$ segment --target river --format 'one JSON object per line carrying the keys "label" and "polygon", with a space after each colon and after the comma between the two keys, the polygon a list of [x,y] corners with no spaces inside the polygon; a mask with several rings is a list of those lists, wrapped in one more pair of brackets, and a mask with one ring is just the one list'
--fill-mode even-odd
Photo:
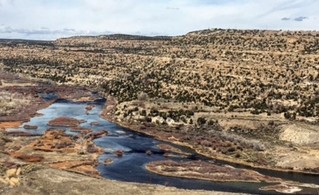
{"label": "river", "polygon": [[[27,131],[22,128],[25,124],[38,126],[38,129],[33,131],[34,134],[41,134],[51,127],[47,125],[50,120],[63,116],[70,117],[85,121],[80,127],[89,128],[94,131],[107,130],[110,135],[94,140],[97,145],[105,149],[105,153],[99,157],[100,164],[97,168],[103,177],[110,179],[121,181],[158,184],[180,188],[189,189],[193,189],[212,190],[230,192],[241,192],[259,194],[270,194],[270,192],[262,191],[258,189],[269,184],[263,183],[227,182],[212,182],[193,179],[183,179],[179,178],[162,176],[148,172],[145,168],[145,164],[153,161],[170,159],[178,161],[191,159],[180,158],[176,157],[163,157],[164,151],[160,150],[157,145],[162,143],[169,144],[161,141],[156,140],[148,136],[145,136],[127,129],[123,128],[100,117],[105,101],[101,99],[95,102],[79,103],[63,100],[57,101],[50,106],[39,111],[40,115],[33,117],[29,122],[25,123],[18,129],[9,129],[9,131]],[[263,174],[276,177],[292,180],[319,184],[318,176],[300,174],[284,173],[274,171],[256,170]],[[194,159],[199,159],[208,161],[212,163],[222,163],[226,165],[236,166],[236,165],[218,161],[216,162],[199,155],[187,148],[177,146],[182,150],[186,152],[192,152]],[[112,153],[117,150],[122,150],[126,153],[120,158]],[[87,114],[85,108],[88,104],[96,106]],[[106,158],[114,160],[112,164],[107,166],[103,163]],[[145,151],[151,150],[153,155],[147,155]],[[73,134],[68,128],[64,128],[68,134]],[[302,194],[307,193],[312,193],[315,191],[303,191]],[[92,122],[96,122],[99,124],[95,126],[91,125]]]}

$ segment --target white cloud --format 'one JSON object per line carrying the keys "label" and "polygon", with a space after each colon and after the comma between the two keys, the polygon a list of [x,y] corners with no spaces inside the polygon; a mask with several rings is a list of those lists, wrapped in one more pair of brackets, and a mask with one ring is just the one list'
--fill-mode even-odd
{"label": "white cloud", "polygon": [[[210,28],[242,28],[254,29],[258,28],[267,29],[314,30],[319,30],[319,14],[317,10],[319,4],[319,0],[208,0],[100,0],[57,0],[53,1],[49,0],[0,0],[0,32],[0,37],[6,38],[9,37],[40,39],[50,39],[62,36],[68,36],[82,34],[102,34],[109,31],[117,33],[139,33],[148,35],[153,34],[174,35],[179,34],[183,34],[189,31]],[[9,27],[16,30],[14,32],[4,31],[4,26]],[[74,31],[66,31],[62,29],[74,29]],[[44,27],[53,30],[40,30]],[[282,18],[291,18],[291,20],[282,20]],[[305,17],[306,19],[300,20]]]}

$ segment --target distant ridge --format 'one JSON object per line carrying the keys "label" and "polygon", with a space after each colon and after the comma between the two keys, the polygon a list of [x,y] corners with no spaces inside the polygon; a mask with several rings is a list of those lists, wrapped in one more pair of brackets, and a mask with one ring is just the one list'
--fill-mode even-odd
{"label": "distant ridge", "polygon": [[237,33],[244,33],[242,32],[251,33],[271,33],[286,34],[284,33],[301,34],[315,34],[315,35],[319,33],[319,31],[314,31],[316,30],[311,31],[307,30],[303,31],[304,30],[275,30],[257,29],[230,29],[216,28],[212,28],[210,29],[206,29],[191,31],[185,34],[186,35],[191,35],[195,34],[202,35],[209,34],[213,32],[218,32]]}
{"label": "distant ridge", "polygon": [[319,31],[301,30],[277,30],[255,29],[233,29],[213,28],[208,29],[203,29],[191,31],[187,33],[182,35],[170,36],[155,36],[139,35],[123,34],[119,33],[100,35],[79,35],[67,37],[62,37],[55,40],[39,40],[17,39],[0,39],[0,44],[6,43],[11,44],[24,44],[35,45],[33,44],[40,45],[50,45],[59,40],[81,39],[90,38],[100,39],[107,40],[162,40],[167,41],[171,40],[175,37],[182,37],[194,35],[208,35],[212,33],[237,33],[260,34],[282,34],[286,35],[293,34],[297,34],[301,35],[305,34],[318,36]]}
{"label": "distant ridge", "polygon": [[19,44],[34,45],[48,45],[52,46],[53,45],[53,41],[38,40],[34,40],[18,39],[0,39],[0,44],[15,45]]}
{"label": "distant ridge", "polygon": [[86,38],[96,38],[108,40],[170,40],[173,38],[170,36],[148,36],[138,35],[120,34],[109,34],[111,35],[106,35],[88,36],[74,36],[65,38],[61,38],[61,40],[65,39],[69,39]]}

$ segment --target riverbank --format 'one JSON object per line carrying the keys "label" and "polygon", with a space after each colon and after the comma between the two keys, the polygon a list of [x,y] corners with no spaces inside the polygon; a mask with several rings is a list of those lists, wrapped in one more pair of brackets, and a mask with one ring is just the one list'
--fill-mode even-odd
{"label": "riverbank", "polygon": [[[237,182],[241,181],[248,182],[267,183],[269,186],[258,188],[261,190],[270,191],[274,191],[282,193],[316,193],[316,189],[318,189],[317,172],[312,172],[302,171],[280,168],[269,165],[262,166],[256,163],[251,163],[225,155],[219,155],[213,152],[206,146],[191,139],[195,137],[191,137],[184,131],[177,133],[175,129],[166,125],[152,124],[139,121],[139,123],[134,123],[132,120],[128,121],[115,115],[113,110],[117,110],[116,103],[113,98],[109,98],[107,106],[104,109],[102,116],[106,119],[121,126],[126,129],[143,134],[162,141],[189,148],[199,154],[208,158],[204,162],[198,161],[187,162],[193,157],[188,157],[183,154],[186,162],[164,161],[157,161],[145,164],[145,168],[149,171],[161,175],[166,176],[201,180],[205,181],[230,182],[228,181]],[[218,164],[204,164],[209,159],[216,160]],[[312,179],[301,180],[303,174],[309,175]],[[293,176],[293,173],[300,174],[301,178],[297,179],[297,175]],[[186,136],[190,137],[187,143],[183,138]],[[179,151],[175,149],[169,149],[173,151]],[[230,166],[224,166],[229,163]],[[200,168],[203,163],[202,170]],[[278,153],[273,154],[278,156]],[[214,132],[217,134],[220,132]],[[209,170],[210,168],[214,171]]]}
{"label": "riverbank", "polygon": [[[288,130],[295,132],[295,129],[302,124],[289,122],[278,124],[265,128],[283,128],[276,131],[273,137],[268,134],[266,138],[262,136],[261,137],[249,138],[235,134],[231,129],[227,131],[211,129],[209,133],[204,129],[208,127],[193,128],[188,126],[170,126],[167,124],[161,124],[150,122],[146,122],[145,119],[139,120],[139,114],[141,109],[147,109],[144,102],[139,104],[135,102],[125,102],[125,110],[131,113],[132,118],[127,117],[125,118],[121,115],[117,115],[116,112],[123,112],[112,97],[108,103],[102,115],[106,119],[126,128],[155,138],[156,139],[173,143],[179,145],[191,148],[198,153],[209,158],[260,169],[284,172],[318,175],[317,167],[319,167],[316,163],[319,158],[319,154],[316,150],[316,146],[315,142],[309,142],[305,139],[306,145],[299,145],[292,141],[286,140],[282,140],[278,137],[285,133],[286,135]],[[302,127],[307,128],[298,136],[302,139],[308,132],[316,132],[315,126],[303,124]],[[251,129],[239,128],[234,128],[234,131],[251,131],[255,134]],[[213,124],[222,130],[223,126]],[[225,120],[231,121],[226,114]],[[261,131],[267,131],[267,129],[259,129],[258,132]],[[250,122],[257,123],[255,119]],[[305,163],[302,159],[307,159]],[[294,136],[294,140],[298,139]],[[132,109],[137,112],[132,112]]]}
{"label": "riverbank", "polygon": [[236,193],[193,190],[185,190],[162,186],[158,185],[154,185],[133,183],[121,182],[104,179],[98,179],[74,173],[54,169],[44,168],[26,174],[20,186],[15,188],[10,188],[3,186],[0,181],[0,194],[7,195],[13,195],[18,194],[25,195],[34,194],[38,195],[53,194],[51,195],[66,194],[74,195],[89,194],[102,195],[106,194],[115,195],[119,194],[128,195],[134,194],[139,195],[147,195],[151,194],[166,195],[170,195],[174,194],[179,195],[225,195],[231,194],[242,195],[245,193]]}
{"label": "riverbank", "polygon": [[0,129],[11,128],[17,128],[23,123],[29,121],[33,117],[37,115],[37,111],[47,107],[59,98],[63,99],[67,99],[77,101],[85,101],[93,99],[90,91],[84,88],[80,87],[74,87],[63,85],[57,85],[47,80],[37,79],[27,77],[24,75],[19,75],[5,72],[0,69],[0,116]]}
{"label": "riverbank", "polygon": [[[110,181],[106,179],[101,179],[96,169],[97,159],[101,151],[91,142],[83,148],[81,144],[86,142],[76,142],[80,138],[65,135],[63,130],[50,130],[45,132],[43,136],[20,136],[6,135],[6,133],[1,132],[0,141],[0,194],[83,194],[83,192],[97,194],[151,194],[186,194],[231,194],[224,192],[185,190],[162,186]],[[86,104],[83,104],[80,111],[86,114]],[[52,111],[58,112],[60,110],[52,107]],[[90,136],[83,135],[83,137],[90,138]],[[93,136],[92,140],[99,137]],[[82,105],[73,103],[73,105]],[[68,125],[66,122],[62,125]],[[90,186],[86,186],[89,182]],[[33,130],[27,130],[32,132]]]}

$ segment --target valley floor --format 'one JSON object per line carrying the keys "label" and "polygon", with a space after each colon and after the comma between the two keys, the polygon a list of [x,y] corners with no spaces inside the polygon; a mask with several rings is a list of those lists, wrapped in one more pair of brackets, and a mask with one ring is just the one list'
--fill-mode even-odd
{"label": "valley floor", "polygon": [[[132,130],[154,137],[158,139],[189,147],[193,149],[197,152],[210,158],[222,160],[258,168],[288,172],[297,172],[315,174],[319,174],[319,155],[318,148],[319,126],[306,121],[290,121],[279,116],[254,115],[247,113],[211,113],[213,112],[194,113],[193,118],[199,118],[203,117],[207,121],[213,121],[211,125],[206,124],[198,127],[181,125],[177,123],[169,124],[164,120],[159,117],[151,117],[147,123],[145,118],[141,113],[146,111],[147,114],[150,110],[158,110],[160,116],[164,112],[168,113],[179,109],[160,103],[155,103],[150,100],[142,103],[137,101],[125,102],[125,105],[117,105],[115,101],[109,100],[103,115],[106,119]],[[164,124],[159,124],[158,120],[162,120]],[[151,109],[147,105],[152,104]],[[165,107],[166,110],[161,110]]]}
{"label": "valley floor", "polygon": [[[64,98],[69,98],[80,101],[87,101],[91,98],[85,96],[90,92],[82,89],[75,89],[45,85],[40,86],[35,82],[18,78],[13,75],[6,75],[5,85],[1,86],[1,95],[9,97],[7,98],[2,98],[1,103],[5,105],[12,104],[12,106],[3,108],[0,118],[0,194],[10,195],[19,194],[23,195],[32,194],[75,194],[135,194],[139,195],[158,194],[168,194],[199,195],[210,194],[215,195],[232,194],[221,192],[207,191],[185,190],[162,186],[121,182],[100,178],[91,172],[90,162],[94,168],[94,161],[97,159],[95,154],[84,155],[74,154],[69,152],[59,151],[55,149],[45,148],[48,143],[55,142],[54,138],[48,138],[57,135],[60,141],[68,139],[56,131],[42,137],[34,137],[24,133],[7,134],[5,130],[9,128],[16,128],[36,114],[39,108],[43,108],[51,104],[54,100],[43,101],[42,98],[37,97],[38,92],[41,90],[46,93],[55,93]],[[44,157],[56,161],[59,159],[61,163],[52,167],[49,162],[41,162]],[[43,146],[32,145],[43,141]],[[72,169],[71,166],[83,167],[79,169]],[[81,166],[73,165],[71,162],[77,162]],[[52,150],[49,154],[47,150]],[[35,150],[38,146],[38,151]],[[66,160],[63,164],[63,159]]]}
{"label": "valley floor", "polygon": [[185,190],[162,186],[121,182],[104,179],[98,179],[74,173],[53,169],[43,168],[25,175],[22,183],[19,187],[13,188],[4,187],[0,182],[0,194],[7,195],[13,195],[18,194],[22,195],[37,194],[41,195],[52,194],[52,195],[65,194],[73,195],[88,194],[102,195],[107,194],[112,195],[116,195],[120,194],[125,195],[148,195],[152,194],[171,195],[221,195],[235,194],[222,192],[207,191]]}

